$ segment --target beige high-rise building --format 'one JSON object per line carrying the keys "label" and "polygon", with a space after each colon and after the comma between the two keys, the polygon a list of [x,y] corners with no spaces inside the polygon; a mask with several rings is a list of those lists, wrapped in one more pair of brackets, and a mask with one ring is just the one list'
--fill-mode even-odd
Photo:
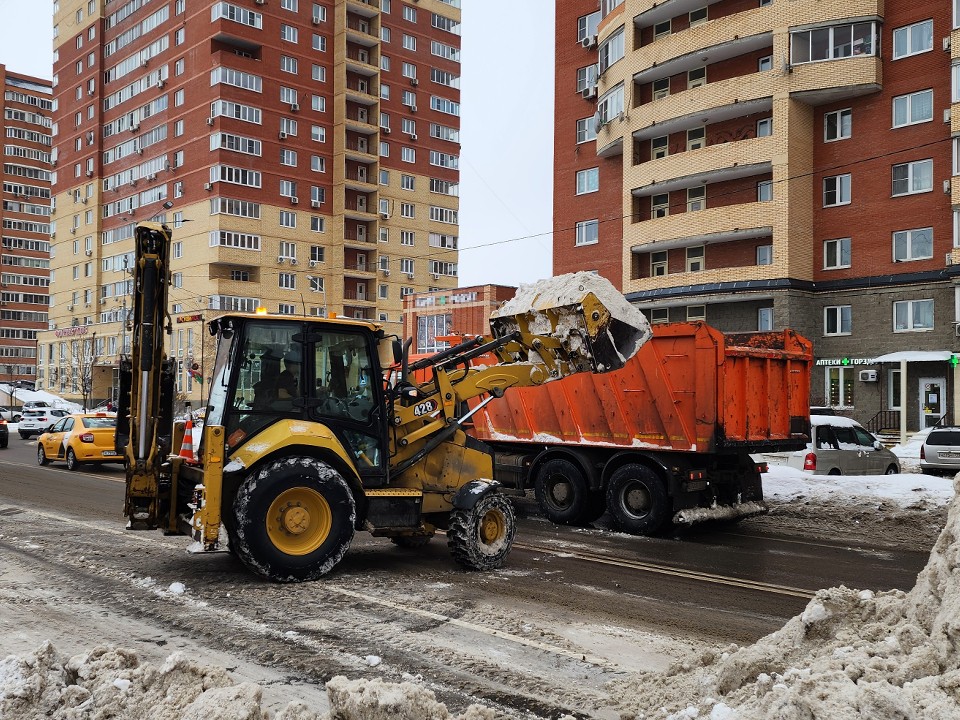
{"label": "beige high-rise building", "polygon": [[212,367],[212,347],[203,324],[223,311],[253,311],[262,306],[272,313],[323,315],[331,313],[381,321],[400,332],[403,296],[418,290],[453,288],[457,283],[460,35],[460,0],[234,0],[230,2],[60,0],[55,7],[54,125],[56,210],[52,224],[50,329],[39,337],[41,385],[68,397],[80,399],[84,377],[91,377],[90,400],[102,401],[114,396],[119,357],[131,339],[126,319],[132,306],[133,228],[138,221],[159,220],[173,228],[170,353],[180,361],[176,384],[182,399],[200,399],[199,379]]}

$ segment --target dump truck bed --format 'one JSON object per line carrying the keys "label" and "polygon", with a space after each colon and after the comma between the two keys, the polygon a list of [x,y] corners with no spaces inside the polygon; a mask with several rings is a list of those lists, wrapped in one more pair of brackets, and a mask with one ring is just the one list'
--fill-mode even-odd
{"label": "dump truck bed", "polygon": [[800,449],[809,437],[809,391],[812,343],[791,330],[726,335],[702,322],[654,325],[652,337],[622,369],[602,375],[579,374],[542,386],[507,390],[504,397],[488,404],[473,416],[473,434],[480,439],[492,442],[593,445],[681,452],[760,451]]}

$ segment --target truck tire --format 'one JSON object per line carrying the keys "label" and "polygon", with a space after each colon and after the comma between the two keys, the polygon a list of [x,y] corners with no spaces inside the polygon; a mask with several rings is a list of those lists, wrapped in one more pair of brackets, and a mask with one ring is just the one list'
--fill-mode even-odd
{"label": "truck tire", "polygon": [[516,530],[516,521],[512,506],[507,498],[499,492],[493,492],[481,498],[471,509],[456,509],[451,512],[449,526],[447,530],[447,543],[454,560],[463,567],[470,570],[488,570],[500,568],[511,550]]}
{"label": "truck tire", "polygon": [[662,481],[653,470],[643,465],[634,463],[622,466],[611,475],[607,489],[607,506],[614,520],[615,525],[622,531],[639,535],[651,535],[656,533],[666,524],[670,507],[666,491]]}
{"label": "truck tire", "polygon": [[561,458],[555,458],[545,462],[538,468],[534,484],[536,500],[543,514],[551,521],[558,524],[575,525],[590,521],[585,519],[590,509],[589,502],[590,492],[583,474],[579,467],[572,461]]}
{"label": "truck tire", "polygon": [[299,582],[317,579],[330,571],[344,556],[353,538],[356,515],[355,499],[346,481],[332,466],[315,458],[293,456],[269,462],[242,481],[233,504],[234,549],[238,558],[250,569],[265,578],[278,582]]}

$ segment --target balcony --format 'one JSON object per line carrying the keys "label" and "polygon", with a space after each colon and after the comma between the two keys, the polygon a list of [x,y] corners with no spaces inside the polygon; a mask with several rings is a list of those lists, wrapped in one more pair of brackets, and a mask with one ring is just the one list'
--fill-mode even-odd
{"label": "balcony", "polygon": [[348,19],[346,31],[346,38],[348,42],[365,47],[371,48],[377,46],[379,42],[378,36],[373,33],[373,24],[368,20]]}
{"label": "balcony", "polygon": [[624,185],[634,188],[634,193],[637,197],[708,183],[714,183],[773,172],[771,160],[776,150],[775,137],[767,136],[718,144],[674,154],[627,168],[624,172]]}
{"label": "balcony", "polygon": [[379,68],[375,65],[371,64],[371,53],[368,49],[348,51],[346,58],[346,64],[348,71],[367,77],[373,77],[379,72]]}
{"label": "balcony", "polygon": [[379,86],[369,80],[364,83],[358,82],[345,86],[345,92],[348,100],[357,104],[368,107],[377,104],[379,100],[378,96],[373,94],[375,92],[379,93]]}
{"label": "balcony", "polygon": [[355,111],[351,113],[349,110],[344,119],[347,130],[363,135],[370,136],[378,131],[378,126],[369,122],[369,112],[359,113]]}
{"label": "balcony", "polygon": [[626,222],[624,229],[624,245],[630,247],[632,253],[641,253],[662,249],[720,242],[727,242],[770,235],[781,222],[780,217],[783,213],[783,206],[776,202],[751,202],[731,206],[711,207],[695,212],[687,212],[634,223]]}
{"label": "balcony", "polygon": [[379,14],[379,0],[347,0],[346,6],[349,13],[367,18],[373,18]]}
{"label": "balcony", "polygon": [[355,172],[347,175],[344,179],[344,186],[348,189],[363,193],[372,193],[377,191],[378,187],[367,180],[367,174],[360,175]]}
{"label": "balcony", "polygon": [[[645,197],[657,194],[672,192],[709,183],[725,182],[753,176],[772,174],[772,162],[768,161],[744,165],[730,164],[730,157],[737,157],[736,148],[729,148],[739,143],[728,143],[693,151],[699,155],[703,151],[705,159],[711,157],[716,161],[716,165],[700,171],[662,180],[652,180],[641,186],[637,186],[631,191],[634,197]],[[677,162],[683,159],[681,154],[660,159],[633,169],[638,177],[649,179],[652,174],[646,170],[648,165],[657,165],[672,158]],[[771,138],[758,138],[759,141],[766,141]],[[690,167],[690,163],[686,162],[686,167]],[[752,141],[742,141],[747,144]],[[710,153],[711,149],[717,152]]]}
{"label": "balcony", "polygon": [[344,148],[344,154],[347,159],[365,164],[375,163],[377,160],[377,156],[370,152],[370,144],[366,143],[348,142]]}

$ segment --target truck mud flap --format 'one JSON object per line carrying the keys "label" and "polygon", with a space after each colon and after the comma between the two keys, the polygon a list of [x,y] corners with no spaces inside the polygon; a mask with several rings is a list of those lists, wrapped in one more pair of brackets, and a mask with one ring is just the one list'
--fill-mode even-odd
{"label": "truck mud flap", "polygon": [[680,525],[690,525],[700,522],[715,520],[734,520],[764,514],[769,511],[768,506],[762,502],[751,501],[734,505],[720,505],[704,508],[684,508],[673,515],[673,523]]}

